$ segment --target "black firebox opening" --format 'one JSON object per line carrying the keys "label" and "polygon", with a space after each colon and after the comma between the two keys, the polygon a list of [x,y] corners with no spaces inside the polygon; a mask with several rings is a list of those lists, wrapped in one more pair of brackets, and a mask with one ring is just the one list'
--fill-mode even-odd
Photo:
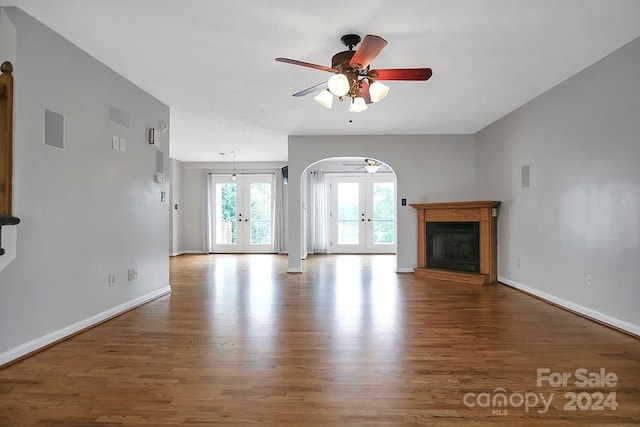
{"label": "black firebox opening", "polygon": [[426,222],[426,238],[427,267],[466,272],[480,273],[480,253],[479,222]]}

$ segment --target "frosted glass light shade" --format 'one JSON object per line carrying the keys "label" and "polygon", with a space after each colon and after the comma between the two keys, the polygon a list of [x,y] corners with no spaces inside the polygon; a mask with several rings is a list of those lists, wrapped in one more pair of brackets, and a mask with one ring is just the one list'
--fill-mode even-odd
{"label": "frosted glass light shade", "polygon": [[350,86],[348,78],[343,74],[337,74],[333,76],[328,80],[328,88],[331,93],[337,96],[344,96],[349,92]]}
{"label": "frosted glass light shade", "polygon": [[383,99],[389,93],[390,88],[377,80],[370,85],[369,90],[370,97],[372,102],[377,102]]}
{"label": "frosted glass light shade", "polygon": [[368,173],[373,174],[378,170],[380,166],[375,164],[372,164],[365,166],[365,169]]}
{"label": "frosted glass light shade", "polygon": [[367,109],[368,108],[364,99],[364,98],[360,97],[355,97],[350,105],[349,110],[351,112],[361,112]]}
{"label": "frosted glass light shade", "polygon": [[329,109],[333,108],[332,107],[333,97],[332,93],[327,90],[323,90],[315,97],[314,98],[319,104]]}

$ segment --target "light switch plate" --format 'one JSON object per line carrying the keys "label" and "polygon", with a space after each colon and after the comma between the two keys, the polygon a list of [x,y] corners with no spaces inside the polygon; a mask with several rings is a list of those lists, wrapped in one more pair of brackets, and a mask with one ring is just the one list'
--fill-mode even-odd
{"label": "light switch plate", "polygon": [[113,136],[112,139],[112,149],[115,150],[119,150],[120,144],[119,138],[117,136]]}
{"label": "light switch plate", "polygon": [[120,151],[125,152],[126,142],[125,138],[120,138],[119,141],[119,147]]}

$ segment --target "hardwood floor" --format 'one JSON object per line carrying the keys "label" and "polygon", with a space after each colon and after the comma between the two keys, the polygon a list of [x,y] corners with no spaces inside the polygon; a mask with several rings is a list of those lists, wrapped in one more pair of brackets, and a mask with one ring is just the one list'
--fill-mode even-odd
{"label": "hardwood floor", "polygon": [[[419,280],[410,274],[394,274],[392,256],[314,256],[304,262],[305,274],[286,274],[286,257],[270,255],[187,255],[170,259],[172,293],[0,371],[0,425],[106,426],[117,425],[226,425],[265,424],[298,426],[309,425],[481,425],[498,422],[507,425],[640,424],[640,340],[569,313],[500,284],[483,286]],[[609,374],[609,384],[580,385],[580,367],[593,374],[603,369]],[[537,369],[549,369],[545,378],[557,379],[556,373],[571,373],[566,385],[537,384]],[[576,393],[575,406],[565,393]],[[618,407],[610,409],[613,395]]]}

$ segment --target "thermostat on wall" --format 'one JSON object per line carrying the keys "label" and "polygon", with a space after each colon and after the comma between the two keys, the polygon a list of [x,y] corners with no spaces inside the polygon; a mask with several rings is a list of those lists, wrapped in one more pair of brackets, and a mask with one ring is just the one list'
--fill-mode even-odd
{"label": "thermostat on wall", "polygon": [[155,131],[157,130],[153,128],[150,128],[149,131],[149,144],[155,145],[158,146],[159,144],[159,132]]}
{"label": "thermostat on wall", "polygon": [[164,183],[164,178],[165,178],[163,173],[155,173],[154,176],[154,182],[161,184]]}

